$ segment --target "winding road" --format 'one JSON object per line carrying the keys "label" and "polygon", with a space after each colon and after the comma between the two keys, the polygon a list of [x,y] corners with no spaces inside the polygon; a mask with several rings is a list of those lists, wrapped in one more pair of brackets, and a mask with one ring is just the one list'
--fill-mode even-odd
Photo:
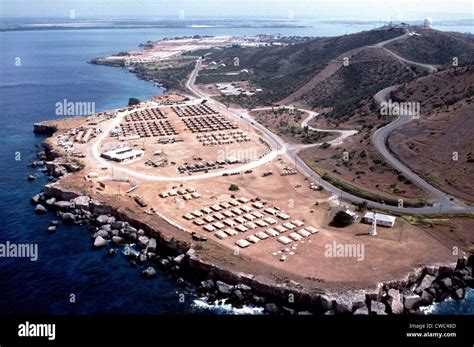
{"label": "winding road", "polygon": [[[420,208],[392,206],[361,198],[343,191],[329,183],[325,181],[297,156],[296,151],[290,150],[281,138],[251,118],[248,113],[228,108],[224,105],[198,89],[195,85],[196,77],[201,67],[201,57],[197,62],[194,70],[185,85],[196,97],[210,99],[214,105],[223,112],[227,113],[246,122],[263,133],[276,144],[279,154],[285,154],[298,168],[302,172],[307,176],[317,182],[324,188],[340,198],[356,203],[366,202],[372,208],[383,209],[400,213],[421,214],[468,212],[474,212],[474,208],[464,206],[459,204],[451,197],[447,194],[432,186],[417,175],[393,156],[390,152],[386,145],[386,139],[391,132],[409,122],[413,118],[409,115],[402,115],[388,125],[377,130],[372,138],[376,149],[394,168],[401,172],[413,182],[433,195],[438,201],[432,206],[418,207]],[[436,67],[407,60],[384,48],[385,44],[405,37],[409,34],[405,34],[395,38],[379,43],[377,46],[389,52],[396,58],[406,64],[411,64],[425,68],[430,72],[437,72]],[[378,103],[385,102],[391,91],[397,88],[399,85],[394,85],[377,92],[374,98]],[[315,117],[317,113],[309,110],[309,116],[305,120],[307,124],[311,118]],[[345,131],[345,137],[353,135],[349,131]],[[324,131],[336,131],[326,129]],[[335,130],[340,132],[343,130]]]}
{"label": "winding road", "polygon": [[[308,115],[301,123],[301,129],[306,127],[310,130],[318,132],[337,133],[341,134],[336,139],[326,142],[334,146],[341,145],[345,139],[358,133],[358,130],[351,130],[327,129],[315,128],[308,125],[311,120],[319,115],[319,113],[306,109],[298,108],[298,111],[304,112]],[[289,145],[290,148],[295,151],[298,151],[312,147],[321,145],[323,143],[312,143],[310,144],[299,144]],[[292,106],[280,106],[276,107],[261,107],[255,108],[249,111],[267,111],[277,109],[292,109]]]}
{"label": "winding road", "polygon": [[[413,118],[409,115],[401,115],[394,121],[374,133],[373,142],[376,149],[389,163],[393,167],[402,173],[413,182],[433,195],[438,201],[435,205],[417,208],[391,206],[361,198],[343,191],[324,180],[296,155],[301,146],[290,147],[277,135],[253,119],[249,114],[249,110],[232,109],[207,95],[196,87],[195,83],[196,77],[201,67],[202,59],[198,58],[195,67],[186,83],[186,87],[197,99],[189,103],[196,103],[206,99],[221,112],[237,119],[256,129],[270,140],[273,144],[271,152],[258,160],[254,161],[228,169],[196,175],[163,176],[140,173],[123,166],[112,163],[100,157],[99,149],[101,142],[108,136],[109,132],[119,124],[126,115],[137,110],[119,112],[113,121],[94,142],[90,151],[92,156],[97,163],[118,172],[121,172],[134,177],[149,181],[175,181],[179,180],[186,181],[205,179],[221,176],[225,173],[229,173],[252,169],[265,164],[275,159],[280,155],[288,157],[303,174],[317,182],[325,189],[342,199],[356,203],[366,202],[372,208],[388,210],[401,213],[420,214],[429,214],[441,212],[474,212],[474,208],[458,205],[453,198],[429,184],[414,173],[392,155],[386,145],[387,138],[391,132],[407,123]],[[312,130],[318,131],[337,132],[342,135],[331,142],[336,145],[341,143],[346,138],[355,134],[357,130],[320,129],[308,127]],[[379,91],[374,97],[378,103],[385,102],[392,91],[399,86],[395,85]],[[430,72],[436,71],[436,67],[409,61],[391,52],[393,56],[407,64],[412,64],[426,68]],[[310,120],[319,114],[315,112],[301,109],[309,115],[303,120],[301,127],[307,126]],[[386,50],[383,46],[387,43],[407,36],[405,35],[377,44],[381,48]]]}

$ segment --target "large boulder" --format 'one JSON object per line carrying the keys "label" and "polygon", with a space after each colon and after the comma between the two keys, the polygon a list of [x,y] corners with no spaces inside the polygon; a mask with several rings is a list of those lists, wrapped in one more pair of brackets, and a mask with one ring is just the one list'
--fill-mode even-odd
{"label": "large boulder", "polygon": [[451,278],[447,277],[446,277],[439,281],[439,283],[441,286],[443,288],[450,291],[451,289],[452,291],[452,286],[453,284]]}
{"label": "large boulder", "polygon": [[118,236],[113,236],[112,238],[112,242],[115,244],[124,244],[125,242],[123,238]]}
{"label": "large boulder", "polygon": [[380,301],[382,300],[383,292],[383,284],[379,283],[376,287],[370,288],[366,290],[366,297],[371,301]]}
{"label": "large boulder", "polygon": [[70,201],[56,201],[54,204],[54,206],[60,210],[64,210],[62,211],[69,210],[71,208],[71,204]]}
{"label": "large boulder", "polygon": [[50,198],[45,201],[46,205],[50,206],[50,207],[54,205],[56,201],[56,199],[57,198],[54,197]]}
{"label": "large boulder", "polygon": [[458,300],[463,299],[465,296],[465,289],[463,288],[459,288],[453,292],[452,297],[453,299]]}
{"label": "large boulder", "polygon": [[105,215],[101,215],[96,218],[97,223],[101,225],[106,224],[107,224],[109,217],[110,216]]}
{"label": "large boulder", "polygon": [[415,293],[420,295],[425,289],[429,288],[436,278],[435,276],[430,275],[426,274],[418,286],[416,287],[415,292]]}
{"label": "large boulder", "polygon": [[155,268],[154,268],[150,266],[150,267],[147,268],[142,272],[144,276],[148,278],[152,278],[152,277],[156,276],[156,272]]}
{"label": "large boulder", "polygon": [[412,310],[418,308],[419,305],[422,301],[421,297],[415,294],[413,294],[405,297],[404,301],[404,305],[407,310]]}
{"label": "large boulder", "polygon": [[420,303],[424,306],[427,306],[432,304],[434,300],[434,296],[431,294],[426,290],[425,289],[422,293],[421,298],[422,302]]}
{"label": "large boulder", "polygon": [[267,314],[272,315],[277,315],[279,313],[279,309],[276,304],[272,303],[267,303],[264,308],[264,312]]}
{"label": "large boulder", "polygon": [[232,300],[234,304],[240,305],[244,303],[245,298],[241,291],[237,289],[232,292]]}
{"label": "large boulder", "polygon": [[426,269],[426,273],[427,275],[436,276],[438,275],[438,267],[436,266],[427,266]]}
{"label": "large boulder", "polygon": [[440,266],[438,269],[438,276],[439,278],[443,278],[448,277],[452,275],[454,271],[454,269],[448,266]]}
{"label": "large boulder", "polygon": [[185,254],[181,254],[179,255],[174,258],[173,257],[173,262],[179,265],[182,263],[185,257]]}
{"label": "large boulder", "polygon": [[38,194],[34,195],[31,199],[32,203],[36,205],[37,204],[41,201],[42,197],[42,195],[41,194]]}
{"label": "large boulder", "polygon": [[334,304],[334,300],[332,297],[322,294],[324,295],[320,295],[319,298],[318,302],[321,309],[324,312],[328,311],[333,309]]}
{"label": "large boulder", "polygon": [[91,199],[89,203],[89,207],[90,211],[97,215],[105,215],[111,213],[112,213],[112,209],[110,206],[102,204],[101,202],[95,199]]}
{"label": "large boulder", "polygon": [[212,290],[215,286],[214,281],[211,279],[207,279],[209,280],[201,281],[200,289],[207,291]]}
{"label": "large boulder", "polygon": [[220,281],[216,281],[216,283],[217,289],[219,293],[225,295],[229,295],[231,292],[233,287],[230,285],[224,282]]}
{"label": "large boulder", "polygon": [[370,309],[371,313],[374,313],[379,315],[381,314],[385,314],[386,308],[385,304],[382,302],[375,301],[371,301],[370,305]]}
{"label": "large boulder", "polygon": [[107,241],[103,238],[101,236],[97,236],[94,241],[94,247],[98,248],[103,247],[107,244]]}
{"label": "large boulder", "polygon": [[445,300],[450,296],[449,292],[441,288],[439,288],[436,290],[435,297],[435,301],[437,302],[441,302]]}
{"label": "large boulder", "polygon": [[404,306],[402,301],[402,297],[399,291],[400,290],[393,289],[389,289],[388,292],[388,304],[393,314],[402,314],[404,309]]}
{"label": "large boulder", "polygon": [[358,308],[354,313],[354,315],[368,315],[369,313],[369,311],[367,307],[360,307],[362,308]]}
{"label": "large boulder", "polygon": [[93,234],[93,238],[95,238],[99,236],[100,236],[105,239],[108,238],[108,234],[106,230],[98,230],[97,232]]}
{"label": "large boulder", "polygon": [[76,219],[76,216],[74,214],[67,212],[69,213],[63,213],[61,217],[63,221],[63,222],[68,223],[74,223]]}
{"label": "large boulder", "polygon": [[250,297],[252,295],[252,291],[251,287],[242,283],[238,283],[236,287],[236,289],[240,290],[242,294],[246,297]]}
{"label": "large boulder", "polygon": [[149,242],[149,238],[148,237],[143,235],[144,236],[139,236],[138,239],[138,245],[143,248],[145,248]]}
{"label": "large boulder", "polygon": [[157,243],[156,239],[152,238],[150,238],[146,246],[146,250],[149,252],[155,252],[157,247]]}
{"label": "large boulder", "polygon": [[111,225],[112,229],[121,229],[125,227],[126,223],[127,222],[119,221],[114,221]]}
{"label": "large boulder", "polygon": [[47,211],[45,207],[40,204],[39,204],[37,205],[36,205],[35,209],[35,213],[40,214],[45,214]]}
{"label": "large boulder", "polygon": [[76,208],[84,210],[90,209],[89,208],[90,197],[86,196],[79,196],[72,200]]}
{"label": "large boulder", "polygon": [[334,310],[335,308],[336,313],[340,314],[345,313],[352,313],[357,309],[366,305],[366,297],[365,293],[359,292],[354,292],[350,293],[341,293],[336,296]]}

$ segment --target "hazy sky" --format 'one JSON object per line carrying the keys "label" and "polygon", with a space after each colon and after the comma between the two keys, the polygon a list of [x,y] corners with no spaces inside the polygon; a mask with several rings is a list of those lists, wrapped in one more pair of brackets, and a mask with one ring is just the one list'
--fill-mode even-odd
{"label": "hazy sky", "polygon": [[178,18],[180,10],[184,11],[185,17],[245,17],[252,18],[263,17],[288,18],[289,12],[293,13],[295,18],[334,19],[369,20],[389,20],[392,16],[393,20],[418,20],[428,16],[434,19],[466,19],[473,18],[473,0],[0,0],[0,18],[23,17],[55,17],[68,19],[70,9],[74,10],[77,19],[94,17],[103,18],[125,17],[130,18],[138,17],[161,18]]}

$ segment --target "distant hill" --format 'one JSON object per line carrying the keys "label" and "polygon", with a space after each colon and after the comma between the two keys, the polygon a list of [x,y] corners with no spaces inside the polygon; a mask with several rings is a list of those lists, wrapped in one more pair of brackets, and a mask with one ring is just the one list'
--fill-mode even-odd
{"label": "distant hill", "polygon": [[364,100],[371,97],[378,91],[389,86],[406,82],[418,77],[419,73],[407,65],[398,60],[379,47],[366,47],[355,54],[350,60],[350,64],[346,67],[342,67],[335,73],[309,90],[301,97],[301,101],[313,108],[318,107],[328,107],[333,109],[326,116],[330,118],[338,118],[343,120],[348,117],[353,110]]}
{"label": "distant hill", "polygon": [[452,65],[453,58],[458,57],[459,65],[463,65],[470,61],[474,61],[474,42],[473,35],[465,35],[457,33],[451,33],[443,32],[431,29],[418,29],[414,31],[419,35],[408,36],[400,40],[388,43],[385,47],[393,51],[403,57],[407,59],[423,63],[445,65]]}
{"label": "distant hill", "polygon": [[206,62],[214,61],[227,66],[213,71],[214,74],[220,71],[225,72],[233,68],[234,57],[239,57],[239,67],[250,71],[248,78],[249,82],[262,88],[262,93],[257,96],[247,98],[242,96],[230,98],[230,101],[237,102],[244,105],[249,104],[271,104],[281,100],[297,90],[306,83],[332,60],[344,53],[354,49],[378,43],[404,34],[404,29],[396,28],[385,28],[336,37],[330,37],[312,40],[306,42],[286,46],[253,48],[231,47],[220,50],[216,50],[206,57]]}

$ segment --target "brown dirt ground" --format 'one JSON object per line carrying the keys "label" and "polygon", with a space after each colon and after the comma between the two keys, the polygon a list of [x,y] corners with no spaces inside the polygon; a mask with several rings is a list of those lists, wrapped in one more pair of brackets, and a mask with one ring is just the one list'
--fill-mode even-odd
{"label": "brown dirt ground", "polygon": [[[344,229],[336,229],[327,225],[339,208],[328,203],[328,192],[318,192],[309,189],[309,182],[300,174],[292,176],[280,176],[281,169],[292,164],[283,157],[257,168],[249,174],[186,182],[148,182],[138,179],[139,187],[127,197],[122,189],[119,194],[116,184],[107,185],[105,191],[98,190],[97,178],[87,182],[84,178],[85,173],[97,170],[88,159],[84,160],[86,167],[83,171],[64,177],[60,185],[73,188],[119,208],[132,216],[152,226],[166,237],[184,241],[194,245],[203,259],[247,273],[274,280],[290,278],[302,283],[310,288],[330,288],[337,289],[363,287],[387,280],[402,277],[415,266],[424,263],[449,261],[454,259],[449,245],[431,235],[438,232],[438,226],[434,227],[429,234],[399,218],[394,229],[379,229],[379,237],[371,238],[366,235],[371,226],[358,223]],[[232,182],[239,185],[239,190],[236,195],[250,198],[259,197],[270,205],[278,206],[291,216],[319,229],[320,232],[301,242],[293,242],[298,245],[294,255],[288,255],[288,260],[283,263],[272,253],[285,248],[274,237],[240,250],[238,255],[234,254],[236,240],[267,228],[261,228],[222,240],[185,220],[181,217],[186,213],[230,198],[229,186]],[[324,255],[325,247],[335,242],[340,243],[365,243],[365,257],[363,262],[352,258],[331,258]],[[201,194],[201,198],[182,203],[173,198],[160,199],[159,193],[181,184],[193,187]],[[157,216],[143,213],[151,207],[176,224],[210,238],[206,243],[192,241],[190,235]],[[144,198],[149,204],[145,209],[138,206],[132,198],[136,194]],[[274,175],[263,178],[262,173],[272,169]],[[464,235],[464,225],[460,224],[458,239]],[[101,175],[108,175],[107,170],[99,171]],[[87,153],[88,143],[83,150]]]}

